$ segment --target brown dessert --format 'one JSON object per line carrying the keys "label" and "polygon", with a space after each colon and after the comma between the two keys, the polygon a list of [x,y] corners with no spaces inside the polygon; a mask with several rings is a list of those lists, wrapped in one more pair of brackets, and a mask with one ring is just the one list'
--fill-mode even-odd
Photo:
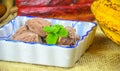
{"label": "brown dessert", "polygon": [[[25,25],[19,28],[15,33],[12,38],[12,40],[17,40],[27,42],[41,42],[46,43],[47,39],[49,42],[50,40],[50,43],[53,41],[55,36],[54,37],[53,35],[50,39],[49,37],[49,41],[48,39],[48,35],[51,36],[50,34],[54,33],[52,34],[54,35],[55,33],[58,34],[60,32],[58,28],[59,28],[62,26],[63,28],[60,29],[64,29],[62,30],[66,29],[64,30],[67,31],[67,36],[64,36],[63,38],[63,36],[65,33],[63,30],[62,36],[56,36],[57,37],[59,38],[55,40],[58,42],[54,44],[63,45],[73,45],[81,38],[76,34],[76,30],[73,28],[69,26],[68,26],[64,28],[62,25],[56,25],[56,26],[54,24],[54,28],[50,22],[45,20],[41,18],[34,18],[32,19],[28,19],[30,20],[26,21]],[[46,28],[44,27],[49,26],[49,28],[49,29],[46,29],[50,32],[52,33],[44,32],[46,31],[42,28]],[[52,27],[51,30],[50,27],[51,27]],[[53,30],[52,32],[50,31]],[[55,29],[56,28],[56,31]]]}
{"label": "brown dessert", "polygon": [[63,45],[74,45],[76,42],[77,41],[81,38],[77,35],[76,34],[76,30],[69,26],[67,26],[66,29],[68,32],[68,37],[59,37],[58,44]]}

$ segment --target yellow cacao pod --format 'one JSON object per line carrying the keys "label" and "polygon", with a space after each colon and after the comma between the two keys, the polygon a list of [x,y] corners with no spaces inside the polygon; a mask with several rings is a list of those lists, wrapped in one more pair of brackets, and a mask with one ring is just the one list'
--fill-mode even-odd
{"label": "yellow cacao pod", "polygon": [[[2,17],[0,17],[0,22],[4,20],[8,17],[10,13],[10,9],[12,8],[14,0],[2,0],[2,4],[6,6],[6,11]],[[1,9],[0,8],[0,10],[1,10]]]}
{"label": "yellow cacao pod", "polygon": [[96,19],[98,24],[107,37],[111,39],[113,41],[119,45],[120,45],[120,0],[95,0],[91,6],[91,9]]}
{"label": "yellow cacao pod", "polygon": [[6,10],[6,6],[5,5],[0,3],[0,18],[5,14]]}

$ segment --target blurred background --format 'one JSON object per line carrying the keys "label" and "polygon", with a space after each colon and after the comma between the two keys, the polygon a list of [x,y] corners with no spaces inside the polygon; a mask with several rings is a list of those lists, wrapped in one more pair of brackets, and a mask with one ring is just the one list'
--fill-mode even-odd
{"label": "blurred background", "polygon": [[13,19],[14,17],[18,15],[27,16],[35,16],[49,18],[55,18],[69,20],[87,21],[94,21],[94,17],[91,11],[90,7],[93,1],[94,0],[75,0],[77,1],[73,0],[49,0],[49,3],[48,0],[34,0],[34,3],[33,0],[0,0],[0,23],[1,23],[0,25],[2,25],[6,22],[8,22],[8,21]]}

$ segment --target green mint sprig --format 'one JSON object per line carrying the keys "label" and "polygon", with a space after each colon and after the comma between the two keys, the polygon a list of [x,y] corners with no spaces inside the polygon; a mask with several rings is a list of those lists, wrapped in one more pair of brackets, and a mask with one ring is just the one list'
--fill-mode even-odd
{"label": "green mint sprig", "polygon": [[49,34],[47,35],[46,39],[46,43],[49,44],[57,44],[57,43],[59,36],[62,37],[67,37],[68,35],[68,31],[61,25],[60,25],[56,24],[58,25],[46,26],[42,29]]}

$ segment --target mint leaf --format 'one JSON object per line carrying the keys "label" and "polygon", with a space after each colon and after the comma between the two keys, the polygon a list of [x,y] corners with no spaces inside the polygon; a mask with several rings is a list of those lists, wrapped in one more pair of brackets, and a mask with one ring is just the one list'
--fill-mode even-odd
{"label": "mint leaf", "polygon": [[46,43],[49,44],[56,44],[60,35],[62,37],[67,37],[68,36],[68,32],[64,27],[64,26],[57,24],[58,25],[46,26],[42,29],[49,34],[47,35],[46,39]]}
{"label": "mint leaf", "polygon": [[55,27],[61,29],[59,28],[64,28],[63,25],[55,24],[57,25],[52,25]]}
{"label": "mint leaf", "polygon": [[58,35],[56,34],[49,33],[47,37],[46,36],[46,40],[47,44],[56,44],[58,39]]}
{"label": "mint leaf", "polygon": [[59,36],[63,37],[67,37],[68,36],[68,32],[65,28],[61,28],[59,32],[58,33]]}
{"label": "mint leaf", "polygon": [[61,26],[55,25],[51,26],[46,26],[42,29],[46,32],[49,33],[57,33],[59,31],[60,27]]}
{"label": "mint leaf", "polygon": [[53,34],[54,33],[58,33],[61,28],[65,28],[61,25],[58,24],[54,25],[50,28],[54,28]]}
{"label": "mint leaf", "polygon": [[44,30],[42,31],[49,32],[47,33],[52,32],[52,30],[50,26],[46,26],[42,29]]}
{"label": "mint leaf", "polygon": [[56,34],[59,30],[60,28],[57,27],[53,25],[54,26],[51,26],[52,31],[53,29],[52,33]]}

